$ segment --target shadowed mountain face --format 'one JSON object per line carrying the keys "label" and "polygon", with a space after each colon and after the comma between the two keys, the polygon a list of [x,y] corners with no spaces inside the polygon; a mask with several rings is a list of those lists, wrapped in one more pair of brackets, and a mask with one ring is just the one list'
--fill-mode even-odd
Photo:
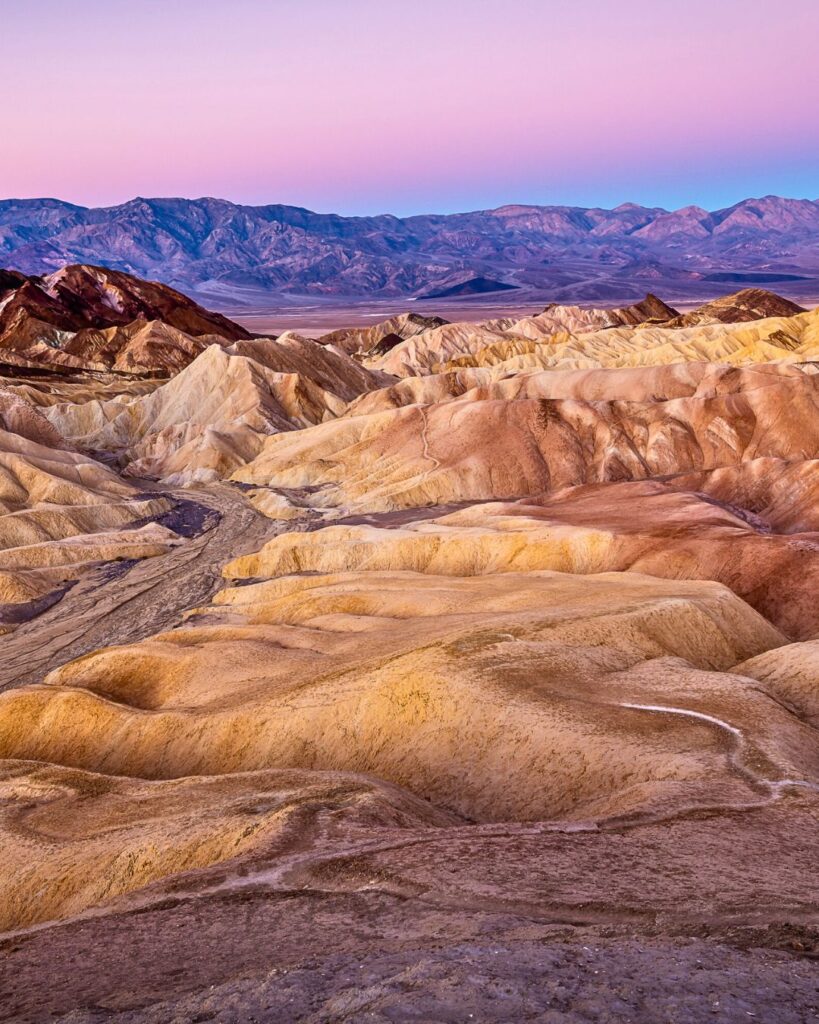
{"label": "shadowed mountain face", "polygon": [[[551,303],[537,313],[466,323],[408,312],[311,340],[292,333],[254,338],[167,289],[93,267],[72,267],[43,279],[0,276],[10,315],[0,390],[0,1020],[24,1024],[165,1024],[170,1021],[362,1023],[549,1020],[559,1024],[754,1021],[799,1024],[815,1018],[819,903],[819,314],[761,288],[747,288],[682,314],[656,297],[597,307]],[[652,221],[662,238],[706,216],[691,210]],[[642,211],[619,211],[639,234]]]}
{"label": "shadowed mountain face", "polygon": [[472,277],[442,289],[425,293],[422,297],[429,299],[454,297],[483,294],[504,291],[513,290],[516,286],[482,277]]}
{"label": "shadowed mountain face", "polygon": [[613,210],[566,207],[508,206],[493,210],[450,215],[346,217],[279,205],[249,207],[215,199],[138,199],[112,208],[88,209],[52,200],[0,201],[0,262],[30,273],[46,273],[68,262],[95,263],[153,278],[226,301],[257,300],[260,294],[337,297],[459,295],[512,286],[564,302],[633,299],[648,290],[664,290],[675,297],[718,295],[727,283],[756,284],[787,282],[789,293],[815,296],[819,290],[819,202],[767,196],[713,212],[694,207],[672,212],[627,203]]}
{"label": "shadowed mountain face", "polygon": [[97,266],[71,265],[44,277],[28,277],[12,271],[3,271],[0,280],[2,303],[0,310],[0,327],[6,328],[20,312],[63,330],[77,330],[88,327],[101,328],[125,325],[135,320],[159,320],[193,335],[218,334],[231,340],[249,337],[246,330],[217,313],[210,312],[184,295],[162,284],[141,280],[128,274]]}
{"label": "shadowed mountain face", "polygon": [[140,280],[128,274],[95,266],[71,265],[44,277],[29,277],[13,271],[3,271],[0,280],[0,361],[25,365],[64,366],[79,369],[113,369],[129,372],[175,371],[182,368],[210,343],[221,341],[225,343],[251,337],[244,328],[217,313],[210,312],[182,294],[162,284]]}

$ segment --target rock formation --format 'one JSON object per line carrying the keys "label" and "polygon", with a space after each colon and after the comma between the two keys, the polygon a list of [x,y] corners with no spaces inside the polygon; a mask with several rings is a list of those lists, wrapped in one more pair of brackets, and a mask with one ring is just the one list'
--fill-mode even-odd
{"label": "rock formation", "polygon": [[[484,1020],[567,1019],[702,1020],[720,1004],[729,1020],[806,1021],[815,1003],[819,781],[819,314],[753,289],[681,314],[652,295],[630,307],[549,306],[540,313],[469,322],[406,314],[310,340],[288,331],[275,338],[232,337],[162,308],[136,310],[146,290],[124,285],[120,320],[95,322],[120,280],[86,270],[43,283],[4,273],[0,293],[18,304],[38,290],[76,319],[61,326],[33,311],[0,376],[0,878],[0,930],[5,934],[0,1004],[15,1022],[218,1020]],[[656,242],[697,224],[709,237],[741,229],[696,209],[665,215],[624,207],[617,215],[632,233]],[[494,213],[510,230],[617,234],[622,226],[511,207]]]}
{"label": "rock formation", "polygon": [[410,377],[470,366],[492,366],[503,374],[538,368],[569,369],[584,367],[610,367],[664,364],[696,360],[745,364],[791,358],[802,362],[816,353],[817,311],[755,319],[744,315],[738,323],[714,323],[683,329],[673,326],[680,318],[657,324],[652,318],[638,324],[620,326],[612,322],[618,310],[578,310],[559,307],[534,317],[483,323],[452,323],[418,334],[391,348],[386,355],[371,360],[372,366],[397,376]]}
{"label": "rock formation", "polygon": [[669,320],[668,326],[677,327],[716,323],[735,323],[773,317],[786,317],[795,315],[805,311],[802,307],[771,292],[758,288],[749,288],[707,303],[692,311]]}
{"label": "rock formation", "polygon": [[[437,316],[429,317],[411,313],[403,313],[367,328],[350,328],[338,330],[325,335],[318,340],[323,344],[332,345],[350,354],[363,354],[382,355],[391,350],[395,343],[399,343],[433,328],[442,326],[448,322]],[[385,339],[393,339],[385,346]]]}
{"label": "rock formation", "polygon": [[174,485],[223,479],[259,454],[266,436],[315,424],[341,414],[351,400],[390,381],[383,374],[366,370],[342,353],[297,336],[283,336],[276,340],[240,341],[229,347],[209,346],[177,376],[147,395],[55,404],[44,410],[45,415],[74,445],[115,455],[121,468],[130,476],[155,478]]}
{"label": "rock formation", "polygon": [[[258,486],[314,489],[314,507],[355,511],[392,509],[532,495],[584,483],[613,482],[738,465],[756,458],[811,459],[819,457],[819,376],[788,368],[745,373],[724,366],[690,396],[656,400],[654,395],[601,401],[597,389],[599,378],[591,374],[591,396],[587,399],[578,380],[571,398],[518,395],[483,398],[479,388],[455,399],[334,420],[300,432],[269,437],[256,459],[235,473],[235,480]],[[548,393],[550,381],[540,382]]]}
{"label": "rock formation", "polygon": [[5,291],[0,294],[0,359],[23,366],[38,365],[129,372],[157,372],[167,375],[181,369],[209,344],[224,344],[250,336],[246,330],[221,315],[209,312],[179,292],[157,283],[142,281],[129,275],[100,267],[78,265],[67,267],[41,278],[10,274]]}
{"label": "rock formation", "polygon": [[70,449],[47,420],[23,400],[0,390],[0,609],[0,626],[20,622],[43,607],[36,602],[50,594],[59,595],[59,587],[100,563],[162,554],[180,541],[176,534],[155,521],[173,506],[163,495],[144,495],[120,479],[112,470]]}

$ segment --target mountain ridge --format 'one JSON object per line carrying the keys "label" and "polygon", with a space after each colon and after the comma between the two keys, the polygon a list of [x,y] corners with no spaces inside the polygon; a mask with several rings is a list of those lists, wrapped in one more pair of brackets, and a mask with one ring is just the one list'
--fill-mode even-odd
{"label": "mountain ridge", "polygon": [[488,210],[449,214],[346,216],[280,204],[253,206],[210,197],[195,199],[141,197],[110,207],[84,207],[54,199],[0,200],[0,264],[31,274],[46,274],[67,263],[90,263],[150,278],[184,291],[258,301],[259,296],[335,298],[422,297],[425,293],[461,287],[472,278],[482,277],[560,301],[584,301],[644,294],[646,281],[676,298],[718,293],[708,275],[754,273],[776,280],[786,273],[795,294],[819,294],[819,200],[763,196],[713,211],[691,206],[674,211],[628,203],[613,208],[511,204]]}

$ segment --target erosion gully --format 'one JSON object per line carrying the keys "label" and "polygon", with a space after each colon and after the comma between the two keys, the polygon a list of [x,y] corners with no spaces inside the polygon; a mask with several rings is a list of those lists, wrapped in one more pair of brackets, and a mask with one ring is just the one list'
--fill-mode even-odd
{"label": "erosion gully", "polygon": [[174,625],[185,611],[206,603],[223,584],[222,567],[231,559],[258,549],[268,539],[283,531],[285,525],[269,519],[257,512],[237,491],[222,485],[166,491],[151,486],[151,495],[174,498],[176,506],[168,516],[168,526],[187,539],[164,554],[142,560],[108,563],[83,577],[53,605],[3,638],[0,665],[0,691],[38,682],[55,667],[101,647],[135,642]]}

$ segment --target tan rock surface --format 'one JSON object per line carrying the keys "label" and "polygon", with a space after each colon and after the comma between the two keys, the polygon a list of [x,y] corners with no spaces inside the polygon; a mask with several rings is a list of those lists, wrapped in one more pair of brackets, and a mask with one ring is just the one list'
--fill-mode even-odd
{"label": "tan rock surface", "polygon": [[[739,677],[723,674],[730,666],[785,643],[784,637],[726,589],[712,583],[666,582],[630,573],[580,577],[543,572],[463,578],[429,576],[397,571],[285,578],[223,591],[211,611],[193,619],[187,627],[135,646],[98,652],[53,672],[45,686],[13,690],[0,697],[0,752],[6,757],[41,760],[118,775],[164,778],[286,767],[366,772],[399,784],[440,807],[481,820],[603,817],[701,803],[754,801],[753,772],[735,755],[731,729],[709,720],[708,715],[741,729],[770,779],[813,777],[819,757],[801,738],[807,727]],[[683,709],[670,714],[652,707]]]}
{"label": "tan rock surface", "polygon": [[349,400],[384,383],[383,375],[371,373],[345,356],[296,336],[277,339],[240,342],[228,349],[212,344],[172,380],[145,396],[118,396],[113,399],[51,405],[43,412],[76,446],[113,453],[131,476],[161,478],[171,486],[224,478],[258,454],[267,435],[317,423],[342,412]]}
{"label": "tan rock surface", "polygon": [[[74,915],[170,876],[263,852],[269,856],[299,833],[324,831],[327,840],[341,831],[353,839],[374,829],[450,825],[458,821],[391,785],[349,774],[275,771],[193,778],[154,783],[26,762],[5,761],[0,768],[0,833],[3,837],[4,869],[0,882],[0,931]],[[342,829],[332,819],[339,808],[345,809]]]}
{"label": "tan rock surface", "polygon": [[505,320],[485,324],[453,323],[421,332],[372,362],[373,366],[402,378],[473,366],[502,366],[512,372],[542,368],[566,369],[600,367],[647,366],[690,361],[724,362],[740,365],[784,359],[799,361],[816,356],[819,343],[819,311],[794,313],[801,308],[786,303],[787,315],[778,314],[764,319],[743,316],[738,322],[725,322],[711,317],[707,323],[690,326],[683,321],[676,327],[649,321],[624,326],[571,318],[551,318],[547,312],[538,317],[525,318],[512,322]]}
{"label": "tan rock surface", "polygon": [[417,405],[329,422],[300,432],[267,438],[258,457],[233,475],[237,481],[264,486],[314,489],[310,502],[314,507],[380,510],[530,495],[587,482],[611,482],[720,468],[762,458],[797,460],[819,456],[819,378],[810,374],[724,374],[700,395],[657,401],[548,400],[529,398],[449,401],[428,406]]}
{"label": "tan rock surface", "polygon": [[389,339],[387,351],[395,344],[408,339],[429,329],[441,326],[447,322],[439,317],[429,317],[409,312],[397,315],[370,327],[341,329],[325,335],[319,339],[321,344],[332,345],[349,354],[383,354],[385,339]]}
{"label": "tan rock surface", "polygon": [[36,600],[66,581],[76,579],[88,566],[114,559],[140,558],[162,553],[178,541],[174,533],[150,520],[171,508],[171,503],[160,496],[153,498],[140,497],[137,490],[101,464],[64,447],[52,427],[31,407],[26,407],[24,401],[15,397],[3,409],[4,422],[25,431],[27,435],[0,429],[0,604],[18,604]]}
{"label": "tan rock surface", "polygon": [[[426,372],[454,357],[473,354],[505,338],[539,340],[650,322],[665,322],[676,316],[678,312],[650,294],[643,302],[629,307],[610,309],[586,308],[575,306],[549,305],[540,313],[532,316],[503,318],[479,323],[422,322],[422,318],[409,314],[359,333],[358,351],[382,358],[378,365],[388,372],[402,377]],[[386,335],[394,340],[386,347],[377,345]]]}
{"label": "tan rock surface", "polygon": [[614,369],[538,370],[509,373],[502,367],[467,367],[420,377],[404,378],[391,385],[363,395],[348,405],[344,415],[362,415],[414,404],[429,405],[455,398],[467,398],[471,400],[531,398],[600,401],[660,402],[676,398],[713,395],[721,391],[746,390],[775,383],[778,377],[799,378],[800,374],[816,374],[819,363],[812,362],[798,363],[776,362],[737,367],[726,364],[694,361]]}
{"label": "tan rock surface", "polygon": [[[312,342],[295,335],[187,346],[185,324],[72,324],[86,335],[83,352],[126,372],[7,367],[0,392],[0,601],[8,620],[0,672],[0,929],[6,929],[0,1003],[18,1024],[226,1020],[399,1020],[521,1019],[581,1010],[589,1020],[703,1020],[718,997],[727,1017],[801,1024],[816,988],[804,959],[819,954],[816,818],[819,805],[819,612],[819,395],[817,318],[742,292],[683,327],[657,299],[623,311],[560,307],[486,324],[436,323],[409,314]],[[143,379],[139,370],[163,359],[170,380]]]}
{"label": "tan rock surface", "polygon": [[18,368],[13,376],[8,374],[10,367],[6,366],[0,378],[0,387],[5,391],[22,398],[30,405],[41,410],[49,406],[69,403],[78,405],[91,400],[109,400],[117,397],[126,398],[149,394],[165,383],[165,378],[136,375],[127,375],[81,370],[66,372],[58,368],[55,372]]}
{"label": "tan rock surface", "polygon": [[[664,483],[654,481],[584,486],[516,503],[490,503],[470,507],[435,520],[385,530],[369,526],[330,526],[312,533],[290,533],[274,538],[258,553],[227,564],[225,571],[230,578],[251,578],[306,572],[328,573],[360,570],[405,571],[457,576],[548,570],[583,574],[630,570],[664,578],[715,580],[725,584],[791,637],[819,636],[819,611],[813,598],[819,587],[819,535],[816,531],[817,503],[811,499],[812,532],[795,532],[789,520],[785,534],[778,534],[775,505],[752,502],[760,511],[719,503],[702,491],[721,489],[714,480],[697,480],[697,491],[684,489],[685,480],[672,479]],[[798,481],[792,465],[767,461],[767,478],[784,477],[777,489],[814,495],[819,484],[819,462],[801,463]]]}

